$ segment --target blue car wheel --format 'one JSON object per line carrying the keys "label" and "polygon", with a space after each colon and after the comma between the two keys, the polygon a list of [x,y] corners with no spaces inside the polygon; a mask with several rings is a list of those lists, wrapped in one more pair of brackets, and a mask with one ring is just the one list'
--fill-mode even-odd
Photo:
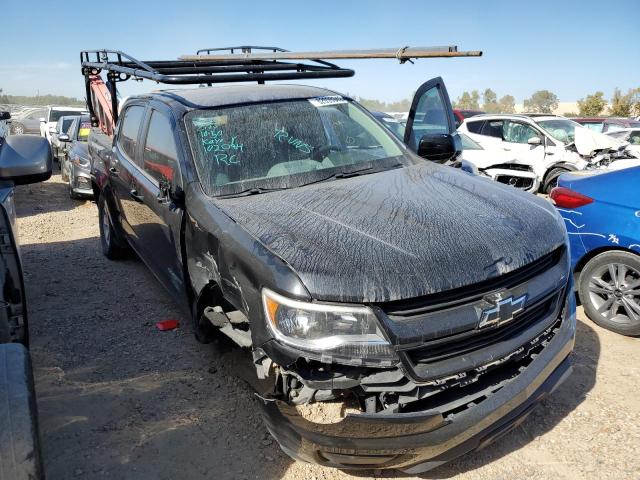
{"label": "blue car wheel", "polygon": [[609,251],[597,255],[586,264],[580,275],[579,284],[579,294],[586,313],[589,318],[599,325],[620,334],[632,336],[640,336],[640,255],[623,251]]}

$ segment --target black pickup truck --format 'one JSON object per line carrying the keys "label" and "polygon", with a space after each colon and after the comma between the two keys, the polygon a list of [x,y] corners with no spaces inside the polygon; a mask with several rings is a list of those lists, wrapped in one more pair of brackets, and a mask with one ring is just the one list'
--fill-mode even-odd
{"label": "black pickup truck", "polygon": [[[195,334],[204,343],[221,332],[251,351],[257,375],[267,387],[258,392],[268,428],[286,453],[298,459],[340,468],[393,468],[412,473],[422,472],[486,444],[516,425],[569,374],[575,331],[575,306],[564,225],[552,205],[543,199],[439,163],[456,156],[459,147],[452,108],[441,78],[422,85],[415,94],[403,143],[355,101],[334,91],[297,85],[234,85],[163,91],[131,97],[123,103],[113,137],[94,127],[89,143],[104,255],[116,259],[131,247],[193,319]],[[321,424],[306,413],[313,404],[339,408]]]}

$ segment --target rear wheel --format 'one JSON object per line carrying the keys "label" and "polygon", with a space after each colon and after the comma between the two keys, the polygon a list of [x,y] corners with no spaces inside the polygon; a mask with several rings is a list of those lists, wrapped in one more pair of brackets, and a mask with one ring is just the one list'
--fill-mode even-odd
{"label": "rear wheel", "polygon": [[109,259],[112,260],[120,259],[126,256],[128,252],[128,248],[122,245],[118,240],[111,222],[107,203],[106,203],[104,195],[100,195],[98,199],[99,226],[100,230],[100,240],[103,254]]}
{"label": "rear wheel", "polygon": [[569,170],[562,168],[555,168],[550,170],[546,176],[544,181],[543,188],[543,193],[550,194],[551,190],[557,186],[559,176],[565,173],[569,172]]}
{"label": "rear wheel", "polygon": [[579,290],[580,299],[589,318],[602,327],[623,335],[636,336],[640,335],[640,256],[629,252],[619,251],[610,251],[598,255],[589,261],[585,266],[580,275]]}

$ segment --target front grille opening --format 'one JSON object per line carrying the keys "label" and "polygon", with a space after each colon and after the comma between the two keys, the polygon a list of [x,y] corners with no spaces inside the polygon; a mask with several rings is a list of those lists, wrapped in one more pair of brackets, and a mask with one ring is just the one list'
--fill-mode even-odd
{"label": "front grille opening", "polygon": [[513,356],[503,363],[486,369],[481,368],[466,372],[467,379],[466,383],[442,390],[423,399],[400,405],[400,412],[406,413],[421,412],[428,410],[434,410],[440,412],[446,420],[452,420],[455,416],[463,413],[479,404],[497,392],[524,371],[542,351],[557,332],[561,325],[563,319],[558,319],[555,323],[522,349],[522,353]]}
{"label": "front grille opening", "polygon": [[407,351],[407,355],[412,364],[427,364],[442,361],[490,346],[502,341],[506,341],[519,335],[537,322],[549,318],[550,313],[557,308],[559,295],[558,292],[528,308],[507,324],[479,330],[475,329],[451,336],[441,337],[435,340],[423,343],[419,348]]}
{"label": "front grille opening", "polygon": [[552,252],[516,270],[472,285],[434,294],[403,300],[398,300],[376,305],[393,319],[400,319],[420,315],[443,308],[476,301],[482,298],[486,293],[504,288],[509,289],[526,282],[558,264],[565,252],[565,247],[561,246]]}
{"label": "front grille opening", "polygon": [[533,187],[533,179],[529,178],[524,178],[515,176],[503,175],[499,175],[494,179],[498,182],[521,189],[529,189]]}

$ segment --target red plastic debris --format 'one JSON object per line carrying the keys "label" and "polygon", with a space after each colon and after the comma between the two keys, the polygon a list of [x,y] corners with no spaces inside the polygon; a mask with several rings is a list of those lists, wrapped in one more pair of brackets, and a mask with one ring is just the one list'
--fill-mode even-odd
{"label": "red plastic debris", "polygon": [[175,319],[168,319],[155,323],[156,327],[161,331],[166,331],[175,329],[179,327],[179,321]]}

